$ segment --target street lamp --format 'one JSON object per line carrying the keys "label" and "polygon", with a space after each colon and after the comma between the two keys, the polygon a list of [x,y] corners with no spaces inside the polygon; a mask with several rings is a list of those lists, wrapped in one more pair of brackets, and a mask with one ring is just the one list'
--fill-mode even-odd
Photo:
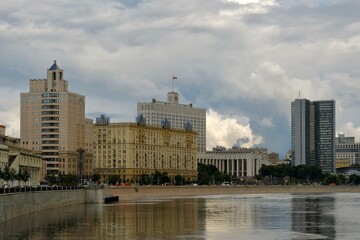
{"label": "street lamp", "polygon": [[85,151],[83,148],[78,148],[77,151],[79,154],[78,169],[78,174],[80,182],[80,184],[82,184],[82,180],[83,168],[84,155]]}

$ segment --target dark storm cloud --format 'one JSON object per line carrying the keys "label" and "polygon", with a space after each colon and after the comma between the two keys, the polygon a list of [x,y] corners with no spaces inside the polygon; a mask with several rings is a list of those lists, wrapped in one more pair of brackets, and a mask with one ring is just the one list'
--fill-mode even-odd
{"label": "dark storm cloud", "polygon": [[[301,91],[303,96],[313,100],[334,98],[337,102],[337,130],[360,137],[359,123],[360,117],[356,110],[360,100],[356,93],[360,90],[358,82],[360,71],[357,66],[360,54],[360,24],[357,11],[360,6],[360,2],[336,0],[322,1],[228,0],[190,1],[150,0],[142,1],[116,0],[98,1],[85,0],[56,2],[40,1],[29,2],[13,1],[0,4],[0,73],[1,93],[7,93],[10,103],[0,105],[0,121],[15,129],[19,128],[18,94],[13,92],[27,91],[29,78],[45,78],[47,69],[55,58],[64,70],[70,91],[78,92],[86,96],[88,116],[93,118],[99,113],[107,113],[116,121],[133,121],[136,114],[136,103],[156,98],[165,102],[167,91],[171,90],[171,76],[178,76],[174,90],[179,91],[182,103],[191,103],[195,106],[208,109],[208,118],[212,125],[208,127],[209,148],[221,144],[231,146],[243,139],[249,139],[246,146],[260,145],[284,154],[290,146],[289,135],[290,103]],[[223,128],[222,133],[217,130],[220,124]]]}

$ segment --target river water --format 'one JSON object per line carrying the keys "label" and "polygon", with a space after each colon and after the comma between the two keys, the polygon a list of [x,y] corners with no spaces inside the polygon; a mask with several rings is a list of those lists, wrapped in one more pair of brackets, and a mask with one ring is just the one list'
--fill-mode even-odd
{"label": "river water", "polygon": [[118,203],[109,205],[97,204],[80,205],[43,211],[13,219],[0,225],[0,239],[126,239],[219,239],[223,240],[234,239],[360,239],[360,233],[360,193],[335,193],[333,194],[262,194],[209,196],[176,198],[151,198],[121,201]]}

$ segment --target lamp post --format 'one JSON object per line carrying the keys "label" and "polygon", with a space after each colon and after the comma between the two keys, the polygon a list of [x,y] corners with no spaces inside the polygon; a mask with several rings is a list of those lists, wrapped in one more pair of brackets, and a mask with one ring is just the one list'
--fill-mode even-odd
{"label": "lamp post", "polygon": [[78,168],[78,174],[80,182],[80,184],[82,184],[82,180],[83,168],[84,155],[85,151],[83,148],[78,148],[77,151],[79,155]]}

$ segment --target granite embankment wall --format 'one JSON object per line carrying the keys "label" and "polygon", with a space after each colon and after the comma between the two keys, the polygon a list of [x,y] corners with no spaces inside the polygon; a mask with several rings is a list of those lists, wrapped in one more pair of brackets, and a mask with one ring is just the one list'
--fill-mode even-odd
{"label": "granite embankment wall", "polygon": [[47,209],[85,203],[98,203],[104,201],[104,190],[81,189],[79,190],[49,191],[37,192],[28,192],[20,193],[4,194],[0,195],[0,223],[22,215],[24,215]]}
{"label": "granite embankment wall", "polygon": [[243,194],[276,194],[319,193],[351,192],[356,193],[360,193],[360,186],[312,186],[314,185],[300,186],[291,185],[289,186],[139,186],[136,191],[135,187],[125,186],[109,186],[106,190],[106,195],[112,195],[119,196],[119,200],[126,199],[152,197],[173,197],[190,196],[213,195]]}

